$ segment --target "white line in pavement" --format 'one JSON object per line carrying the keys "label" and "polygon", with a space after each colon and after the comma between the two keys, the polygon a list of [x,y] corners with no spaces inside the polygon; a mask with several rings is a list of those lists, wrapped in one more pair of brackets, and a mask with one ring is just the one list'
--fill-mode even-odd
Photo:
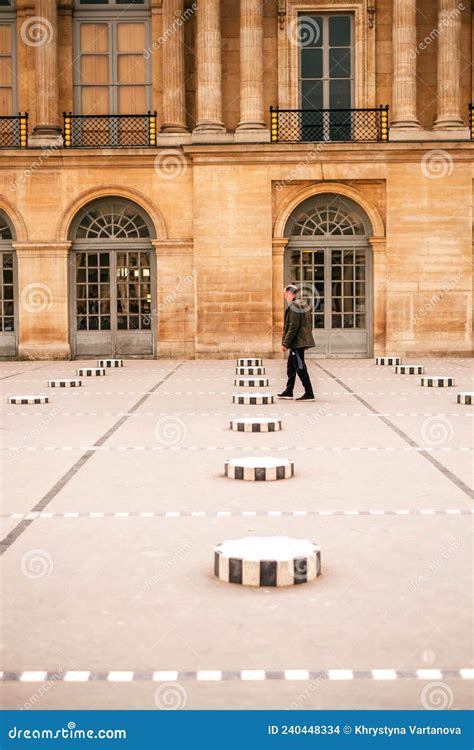
{"label": "white line in pavement", "polygon": [[332,681],[351,681],[361,679],[388,681],[403,679],[428,680],[438,680],[457,679],[470,680],[474,679],[474,668],[443,669],[322,669],[316,670],[287,668],[278,670],[248,669],[227,671],[214,669],[210,670],[202,669],[195,670],[101,671],[97,672],[86,670],[69,671],[65,672],[59,669],[55,672],[39,671],[0,672],[0,680],[4,682],[20,681],[25,682],[41,682],[54,677],[56,682],[86,682],[97,681],[118,682],[151,681],[155,682],[198,681],[221,681],[230,680],[253,681],[277,680],[296,681],[310,680],[325,677]]}
{"label": "white line in pavement", "polygon": [[474,509],[468,508],[466,509],[405,509],[385,510],[377,509],[355,510],[312,510],[258,511],[254,510],[238,511],[167,511],[153,512],[149,511],[107,512],[32,512],[4,514],[0,514],[0,518],[21,519],[29,520],[40,519],[63,518],[155,518],[161,517],[166,518],[195,517],[223,517],[240,516],[245,517],[266,516],[270,517],[291,516],[298,517],[310,515],[323,516],[362,516],[413,515],[423,516],[432,515],[463,515],[474,514]]}
{"label": "white line in pavement", "polygon": [[136,451],[188,451],[192,450],[207,451],[230,451],[234,450],[265,451],[285,451],[289,450],[324,451],[365,451],[372,452],[379,451],[450,452],[460,451],[465,452],[473,451],[474,447],[464,446],[360,446],[294,446],[290,445],[278,446],[254,446],[250,445],[218,446],[166,446],[162,445],[154,446],[72,446],[30,446],[26,447],[19,445],[0,449],[5,452],[25,451],[113,451],[117,450]]}

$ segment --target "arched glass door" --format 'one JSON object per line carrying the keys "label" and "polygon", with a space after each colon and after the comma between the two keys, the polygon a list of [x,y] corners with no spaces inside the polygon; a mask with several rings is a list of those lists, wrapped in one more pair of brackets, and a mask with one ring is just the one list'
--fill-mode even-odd
{"label": "arched glass door", "polygon": [[71,286],[73,290],[71,316],[73,321],[72,334],[72,345],[75,356],[153,356],[155,351],[155,323],[153,319],[156,286],[151,239],[154,235],[153,226],[148,216],[135,204],[120,198],[110,198],[94,202],[83,208],[73,223],[71,230],[73,249]]}
{"label": "arched glass door", "polygon": [[17,280],[16,257],[12,244],[14,237],[13,229],[5,214],[0,210],[0,357],[15,357],[17,352],[17,331],[18,327],[17,314]]}
{"label": "arched glass door", "polygon": [[288,221],[285,234],[290,237],[285,258],[285,272],[286,282],[299,284],[304,299],[313,316],[313,331],[316,347],[308,352],[309,356],[336,357],[367,357],[372,355],[372,275],[370,247],[368,241],[370,234],[370,225],[363,211],[352,200],[333,194],[321,194],[307,200],[298,207]]}

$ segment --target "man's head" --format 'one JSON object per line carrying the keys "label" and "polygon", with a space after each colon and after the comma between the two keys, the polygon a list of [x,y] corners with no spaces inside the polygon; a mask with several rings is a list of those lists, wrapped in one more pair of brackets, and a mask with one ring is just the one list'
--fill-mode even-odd
{"label": "man's head", "polygon": [[290,304],[298,295],[299,291],[297,286],[293,284],[292,284],[285,286],[284,292],[284,296],[286,301]]}

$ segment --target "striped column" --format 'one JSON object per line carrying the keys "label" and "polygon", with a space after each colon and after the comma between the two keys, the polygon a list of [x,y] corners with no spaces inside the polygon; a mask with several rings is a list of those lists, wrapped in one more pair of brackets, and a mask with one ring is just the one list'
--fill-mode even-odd
{"label": "striped column", "polygon": [[460,49],[461,37],[461,16],[458,0],[438,0],[438,43],[437,81],[438,111],[434,129],[447,129],[463,127],[463,122],[461,116],[461,90],[460,85],[461,63]]}
{"label": "striped column", "polygon": [[392,128],[420,128],[417,117],[416,90],[416,0],[397,0],[393,5],[393,80],[392,103]]}

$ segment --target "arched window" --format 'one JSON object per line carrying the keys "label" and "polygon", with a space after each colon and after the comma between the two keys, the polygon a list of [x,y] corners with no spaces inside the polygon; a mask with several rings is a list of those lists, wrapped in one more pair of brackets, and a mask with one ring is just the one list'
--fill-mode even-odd
{"label": "arched window", "polygon": [[294,211],[287,224],[285,231],[286,236],[350,237],[355,236],[367,236],[371,233],[370,226],[364,212],[351,199],[335,194],[321,194],[305,201]]}
{"label": "arched window", "polygon": [[114,198],[92,202],[82,209],[75,221],[72,228],[72,239],[76,240],[87,239],[124,239],[149,238],[154,236],[154,228],[149,218],[144,211],[134,203],[120,198]]}
{"label": "arched window", "polygon": [[295,208],[285,227],[285,236],[289,238],[285,259],[285,274],[287,283],[294,283],[300,286],[302,295],[312,313],[314,333],[318,353],[323,356],[370,356],[372,344],[371,321],[371,258],[368,240],[372,233],[370,221],[361,207],[352,199],[333,193],[322,193],[307,199]]}
{"label": "arched window", "polygon": [[72,273],[71,280],[73,308],[70,313],[74,323],[72,334],[72,348],[76,356],[122,355],[153,356],[155,346],[155,328],[153,314],[156,296],[154,252],[151,241],[156,235],[154,225],[147,213],[135,203],[120,197],[111,196],[91,202],[80,210],[71,224],[69,236],[73,243]]}

